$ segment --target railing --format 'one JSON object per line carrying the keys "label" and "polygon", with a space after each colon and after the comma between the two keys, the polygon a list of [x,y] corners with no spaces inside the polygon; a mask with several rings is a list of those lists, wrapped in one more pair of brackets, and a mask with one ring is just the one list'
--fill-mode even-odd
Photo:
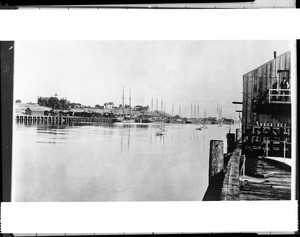
{"label": "railing", "polygon": [[291,100],[291,96],[290,89],[269,89],[269,91],[268,96],[269,94],[268,101],[270,103],[280,101],[290,102]]}
{"label": "railing", "polygon": [[286,152],[287,151],[286,146],[287,144],[291,144],[291,143],[286,141],[282,141],[274,140],[266,139],[266,156],[267,158],[269,154],[269,150],[268,146],[269,142],[277,142],[282,143],[284,144],[283,153],[284,162],[285,164]]}

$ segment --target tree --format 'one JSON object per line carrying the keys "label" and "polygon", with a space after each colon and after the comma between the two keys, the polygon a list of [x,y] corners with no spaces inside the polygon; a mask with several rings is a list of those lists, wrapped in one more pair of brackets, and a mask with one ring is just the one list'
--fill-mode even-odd
{"label": "tree", "polygon": [[17,103],[21,103],[23,102],[19,99],[18,99],[14,102]]}
{"label": "tree", "polygon": [[59,108],[62,110],[67,110],[69,108],[70,104],[70,102],[66,99],[63,98],[59,100]]}
{"label": "tree", "polygon": [[100,106],[101,105],[97,104],[96,103],[95,108],[99,108],[100,110]]}
{"label": "tree", "polygon": [[53,109],[59,109],[59,99],[55,97],[50,97],[48,100],[48,106],[52,108]]}

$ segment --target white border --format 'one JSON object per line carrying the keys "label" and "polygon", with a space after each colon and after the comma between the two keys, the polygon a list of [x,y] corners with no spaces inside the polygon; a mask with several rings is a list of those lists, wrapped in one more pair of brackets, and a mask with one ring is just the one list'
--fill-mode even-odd
{"label": "white border", "polygon": [[300,17],[299,10],[294,9],[226,10],[163,10],[145,9],[141,10],[131,9],[101,9],[97,10],[93,9],[77,10],[39,10],[1,11],[0,18],[1,26],[0,39],[11,40],[97,40],[183,40],[242,39],[250,40],[253,39],[293,39],[300,38]]}
{"label": "white border", "polygon": [[286,201],[274,202],[270,201],[242,202],[232,202],[138,202],[66,203],[3,203],[1,209],[1,231],[4,233],[153,233],[172,233],[219,232],[289,232],[297,230],[297,201]]}

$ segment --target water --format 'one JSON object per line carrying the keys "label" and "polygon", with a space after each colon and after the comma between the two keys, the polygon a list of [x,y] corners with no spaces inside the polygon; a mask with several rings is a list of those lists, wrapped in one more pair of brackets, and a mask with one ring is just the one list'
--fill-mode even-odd
{"label": "water", "polygon": [[183,201],[202,200],[208,184],[209,143],[211,139],[220,139],[225,141],[228,126],[220,127],[216,125],[212,125],[207,129],[200,131],[194,130],[199,126],[192,124],[166,124],[167,135],[161,136],[156,136],[157,126],[153,124],[129,124],[117,123],[113,125],[98,125],[94,124],[70,126],[64,125],[32,125],[16,123],[14,126],[13,139],[13,201]]}

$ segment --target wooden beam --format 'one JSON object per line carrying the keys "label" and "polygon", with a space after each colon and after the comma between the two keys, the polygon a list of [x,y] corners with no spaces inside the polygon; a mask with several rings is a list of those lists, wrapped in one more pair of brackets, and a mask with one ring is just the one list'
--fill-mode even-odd
{"label": "wooden beam", "polygon": [[231,103],[236,104],[243,104],[243,102],[232,101],[234,102]]}
{"label": "wooden beam", "polygon": [[277,73],[285,72],[289,72],[291,70],[277,70]]}
{"label": "wooden beam", "polygon": [[239,113],[244,111],[240,110],[236,110],[236,112],[240,112]]}

